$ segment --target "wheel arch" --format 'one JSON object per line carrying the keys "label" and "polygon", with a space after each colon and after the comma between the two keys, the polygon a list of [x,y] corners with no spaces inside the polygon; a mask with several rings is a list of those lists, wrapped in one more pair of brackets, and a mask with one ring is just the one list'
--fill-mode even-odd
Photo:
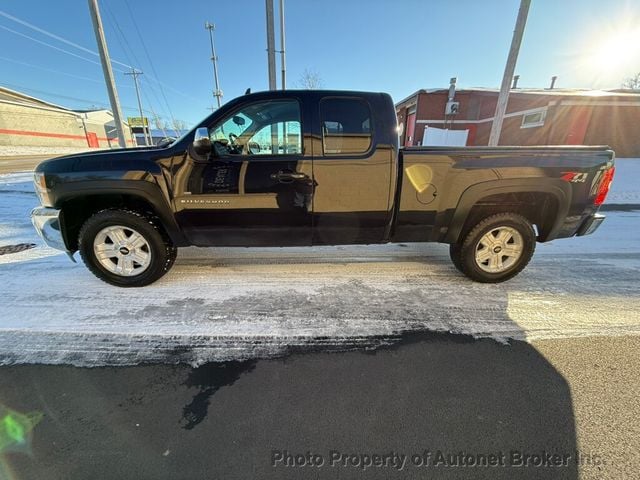
{"label": "wheel arch", "polygon": [[124,184],[115,186],[112,183],[108,186],[102,187],[95,185],[84,185],[73,188],[67,188],[56,200],[56,207],[61,210],[61,224],[65,244],[70,251],[76,251],[78,247],[77,242],[79,231],[86,220],[92,215],[104,209],[115,208],[132,210],[155,218],[176,247],[187,245],[186,240],[178,226],[168,204],[156,186],[151,183],[133,186]]}
{"label": "wheel arch", "polygon": [[561,226],[568,213],[571,201],[571,190],[569,185],[565,182],[549,179],[542,185],[540,177],[529,179],[504,180],[485,182],[474,185],[465,190],[456,208],[443,240],[446,243],[458,243],[474,224],[486,217],[496,213],[518,213],[526,218],[538,228],[538,241],[544,241],[554,238]]}

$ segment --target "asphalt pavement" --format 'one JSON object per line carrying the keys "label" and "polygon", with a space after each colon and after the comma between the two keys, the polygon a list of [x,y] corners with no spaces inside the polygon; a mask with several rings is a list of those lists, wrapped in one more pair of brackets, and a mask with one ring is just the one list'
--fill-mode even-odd
{"label": "asphalt pavement", "polygon": [[531,344],[515,341],[509,345],[457,335],[426,333],[406,336],[399,344],[372,352],[300,353],[276,359],[206,364],[194,369],[180,364],[88,369],[65,366],[24,365],[0,368],[0,389],[4,406],[35,419],[21,445],[14,445],[5,456],[4,470],[21,479],[156,479],[341,478],[385,479],[398,478],[471,479],[634,479],[639,469],[640,431],[638,337],[549,340]]}

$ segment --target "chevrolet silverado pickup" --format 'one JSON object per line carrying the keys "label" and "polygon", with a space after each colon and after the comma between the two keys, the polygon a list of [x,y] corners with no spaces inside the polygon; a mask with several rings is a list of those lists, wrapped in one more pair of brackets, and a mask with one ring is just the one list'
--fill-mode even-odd
{"label": "chevrolet silverado pickup", "polygon": [[593,233],[605,218],[598,211],[606,196],[614,173],[614,153],[607,147],[399,147],[395,109],[391,97],[384,93],[285,90],[247,94],[227,103],[175,142],[151,147],[98,151],[47,160],[36,167],[34,183],[41,205],[32,212],[32,222],[45,243],[73,255],[78,250],[88,269],[101,279],[119,287],[147,286],[171,269],[180,246],[299,246],[401,242],[439,242],[448,244],[453,265],[466,276],[478,282],[500,282],[515,276],[527,265],[538,242]]}

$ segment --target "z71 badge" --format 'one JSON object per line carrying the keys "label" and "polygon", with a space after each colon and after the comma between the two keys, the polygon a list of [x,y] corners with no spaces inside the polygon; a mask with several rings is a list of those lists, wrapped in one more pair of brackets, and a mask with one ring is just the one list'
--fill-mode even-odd
{"label": "z71 badge", "polygon": [[573,172],[563,172],[562,171],[563,175],[561,178],[562,180],[573,183],[585,183],[587,179],[588,175],[588,173]]}

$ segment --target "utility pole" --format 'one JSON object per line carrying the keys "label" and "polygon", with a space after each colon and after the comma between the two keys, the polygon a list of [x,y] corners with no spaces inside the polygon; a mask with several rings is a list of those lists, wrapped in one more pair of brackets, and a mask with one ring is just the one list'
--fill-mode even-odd
{"label": "utility pole", "polygon": [[217,107],[220,108],[221,104],[221,98],[223,94],[219,87],[219,82],[217,66],[217,61],[218,59],[216,55],[214,42],[213,37],[213,30],[215,30],[215,25],[209,22],[205,22],[205,27],[209,32],[211,51],[211,58],[213,65],[214,77],[215,89],[213,92],[214,97],[216,97],[217,103]]}
{"label": "utility pole", "polygon": [[141,102],[138,80],[138,76],[143,74],[143,72],[132,67],[131,72],[125,72],[124,75],[129,75],[133,76],[136,93],[139,110],[140,115],[143,129],[143,133],[145,140],[145,145],[153,145],[151,134],[149,129],[148,122],[145,126],[145,119]]}
{"label": "utility pole", "polygon": [[[285,29],[284,6],[284,0],[279,0],[280,34],[280,43],[281,65],[281,84],[282,90],[286,90],[286,76],[285,37]],[[283,148],[283,154],[287,154],[289,150],[288,134],[287,129],[287,123],[283,121],[282,126]]]}
{"label": "utility pole", "polygon": [[[267,51],[268,55],[268,70],[269,90],[276,90],[277,88],[275,57],[275,43],[274,20],[274,0],[265,0],[266,2]],[[279,148],[278,131],[278,127],[275,123],[271,125],[271,154],[277,154]]]}
{"label": "utility pole", "polygon": [[509,96],[509,91],[514,72],[521,43],[525,27],[531,0],[521,0],[520,6],[513,35],[512,41],[504,73],[493,122],[488,145],[493,147],[498,145]]}
{"label": "utility pole", "polygon": [[266,0],[266,12],[267,34],[268,71],[269,81],[269,90],[277,90],[276,80],[275,53],[274,13],[274,0]]}
{"label": "utility pole", "polygon": [[123,126],[122,118],[122,114],[119,103],[119,99],[116,88],[102,23],[98,7],[97,0],[88,0],[89,7],[102,65],[105,80],[112,110],[120,147],[126,148],[126,139]]}
{"label": "utility pole", "polygon": [[286,88],[286,70],[285,41],[285,28],[284,5],[284,0],[280,0],[279,5],[280,29],[280,42],[281,64],[281,85],[283,90],[287,89]]}

